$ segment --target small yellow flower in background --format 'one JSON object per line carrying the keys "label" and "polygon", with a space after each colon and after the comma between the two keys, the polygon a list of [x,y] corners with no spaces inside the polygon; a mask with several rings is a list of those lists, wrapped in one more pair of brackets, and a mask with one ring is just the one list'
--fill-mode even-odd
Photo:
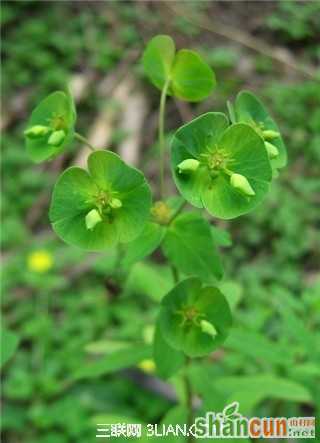
{"label": "small yellow flower in background", "polygon": [[147,373],[151,373],[155,372],[156,366],[153,360],[149,359],[144,359],[146,360],[142,360],[137,366],[144,372]]}
{"label": "small yellow flower in background", "polygon": [[45,250],[38,250],[33,252],[28,255],[27,260],[28,269],[33,272],[42,273],[46,272],[53,267],[53,258],[51,254],[47,251]]}

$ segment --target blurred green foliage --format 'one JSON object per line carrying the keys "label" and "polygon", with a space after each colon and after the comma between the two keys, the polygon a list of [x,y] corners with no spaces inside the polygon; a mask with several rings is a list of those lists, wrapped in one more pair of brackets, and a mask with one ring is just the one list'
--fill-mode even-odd
{"label": "blurred green foliage", "polygon": [[[133,47],[142,50],[142,41],[162,30],[168,15],[159,4],[159,17],[147,4],[138,8],[131,2],[99,4],[88,7],[76,2],[68,3],[4,2],[2,7],[3,37],[2,87],[5,112],[11,109],[16,96],[28,92],[28,102],[10,122],[3,136],[2,168],[4,176],[2,226],[2,243],[4,258],[2,291],[3,326],[16,335],[19,341],[18,350],[4,368],[3,397],[4,402],[2,426],[3,441],[33,443],[93,442],[98,416],[116,415],[133,418],[132,422],[159,422],[174,404],[168,399],[136,383],[127,371],[115,371],[94,379],[76,379],[78,370],[126,347],[147,345],[158,302],[172,285],[172,276],[160,259],[136,264],[128,275],[118,275],[118,258],[115,250],[102,255],[86,254],[63,244],[50,232],[47,212],[50,193],[57,174],[55,167],[31,165],[23,146],[22,135],[26,111],[35,99],[61,87],[73,73],[92,70],[97,77],[112,71]],[[320,327],[320,279],[319,196],[320,92],[319,81],[293,76],[288,79],[264,56],[247,53],[236,45],[226,46],[226,41],[218,41],[193,23],[189,29],[184,19],[172,17],[171,33],[176,32],[181,42],[192,38],[216,71],[221,92],[207,102],[210,110],[234,95],[240,85],[258,91],[279,123],[289,151],[289,166],[275,185],[267,201],[252,214],[219,226],[226,270],[225,290],[235,315],[235,326],[223,350],[205,362],[211,372],[208,380],[204,379],[202,365],[195,364],[190,370],[194,374],[194,388],[204,399],[204,408],[223,408],[228,400],[240,400],[240,411],[262,415],[313,415],[320,411]],[[265,38],[285,46],[290,50],[303,42],[303,60],[311,65],[318,56],[319,8],[318,2],[278,2],[261,26]],[[30,265],[30,254],[43,249],[52,257],[52,267],[42,274]],[[101,104],[93,92],[82,106],[80,113],[96,112]],[[249,75],[237,70],[244,56],[252,64]],[[171,129],[181,123],[176,116],[169,124]],[[74,154],[73,148],[63,161],[71,163]],[[144,153],[147,167],[153,154]],[[173,379],[170,384],[179,393],[179,387]],[[233,247],[224,229],[230,230]],[[209,3],[203,4],[201,10],[211,9]],[[116,368],[121,368],[121,358],[114,363]],[[262,388],[267,384],[271,384],[270,391]],[[120,290],[119,280],[125,281]],[[201,113],[193,107],[194,114]]]}

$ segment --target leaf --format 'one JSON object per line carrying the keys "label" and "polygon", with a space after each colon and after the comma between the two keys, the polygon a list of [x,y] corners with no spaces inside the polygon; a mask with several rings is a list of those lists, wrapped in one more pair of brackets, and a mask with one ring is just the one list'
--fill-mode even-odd
{"label": "leaf", "polygon": [[[76,116],[73,101],[70,96],[61,91],[58,91],[51,94],[42,101],[40,103],[33,111],[27,125],[27,130],[26,132],[35,126],[40,125],[47,127],[50,129],[48,133],[41,137],[32,138],[26,135],[26,146],[28,154],[34,162],[39,163],[45,160],[53,158],[65,150],[68,144],[72,141],[74,134],[74,128]],[[50,137],[55,130],[63,130],[66,135],[62,142],[57,147],[48,143]]]}
{"label": "leaf", "polygon": [[102,358],[92,363],[82,365],[74,374],[73,379],[80,379],[95,378],[118,371],[137,364],[142,360],[150,358],[152,354],[152,346],[138,343],[123,349],[121,349],[108,355],[104,358]]}
{"label": "leaf", "polygon": [[216,226],[211,225],[210,227],[212,236],[216,245],[219,246],[224,247],[228,247],[232,246],[232,241],[230,233],[224,229],[222,229]]}
{"label": "leaf", "polygon": [[216,84],[215,76],[209,65],[206,64],[196,52],[184,49],[178,51],[175,57],[172,72],[172,89],[173,95],[180,99],[193,102],[197,102],[202,100],[209,96]]}
{"label": "leaf", "polygon": [[[273,130],[279,133],[279,128],[266,109],[261,101],[250,91],[241,91],[237,96],[235,104],[236,117],[238,122],[254,123],[254,126],[261,135],[261,131],[259,128],[259,124],[263,124],[263,129],[268,130]],[[271,144],[275,145],[279,152],[279,155],[270,161],[273,168],[281,168],[285,166],[287,162],[287,154],[285,145],[281,136],[281,135],[273,140]]]}
{"label": "leaf", "polygon": [[234,392],[247,392],[249,390],[255,394],[255,404],[265,399],[277,399],[300,402],[311,402],[311,393],[301,385],[293,381],[270,374],[259,374],[261,375],[245,376],[235,376],[217,377],[215,382],[220,389],[233,395],[232,398],[235,401],[239,401],[240,405],[240,413],[242,413],[241,400],[235,397]]}
{"label": "leaf", "polygon": [[242,286],[238,283],[234,281],[228,280],[224,280],[220,285],[219,283],[219,288],[225,296],[229,304],[232,311],[234,311],[240,302],[243,296],[243,290]]}
{"label": "leaf", "polygon": [[156,223],[149,222],[145,225],[144,229],[139,237],[137,237],[134,241],[127,244],[125,253],[121,264],[125,267],[129,267],[136,262],[141,260],[149,255],[155,251],[160,245],[165,234],[165,228]]}
{"label": "leaf", "polygon": [[175,53],[175,44],[171,37],[164,35],[158,35],[150,40],[144,52],[142,59],[144,70],[153,85],[162,90],[166,84],[169,85],[168,94],[173,95],[180,99],[195,102],[200,101],[209,96],[216,84],[215,75],[211,69],[196,52],[184,49]]}
{"label": "leaf", "polygon": [[[91,154],[88,159],[88,172],[80,168],[72,167],[63,172],[55,185],[52,197],[49,215],[54,231],[67,243],[91,251],[98,250],[113,246],[119,242],[126,243],[132,241],[141,233],[148,219],[151,205],[151,193],[148,185],[142,173],[136,169],[125,164],[119,156],[109,151],[99,151]],[[99,214],[99,221],[90,229],[86,217],[94,208]],[[116,206],[112,205],[114,200],[121,202]]]}
{"label": "leaf", "polygon": [[169,267],[165,266],[148,263],[136,263],[131,269],[126,285],[126,291],[136,294],[142,294],[157,302],[159,302],[170,289],[173,283],[173,279],[171,271]]}
{"label": "leaf", "polygon": [[194,213],[186,213],[178,216],[174,220],[169,226],[165,235],[162,246],[164,253],[170,262],[172,262],[180,271],[189,276],[196,276],[205,281],[212,282],[222,278],[223,270],[221,262],[211,234],[209,223],[198,214]]}
{"label": "leaf", "polygon": [[1,349],[0,368],[2,368],[5,363],[13,356],[18,346],[19,340],[19,338],[12,332],[1,327]]}
{"label": "leaf", "polygon": [[143,55],[143,66],[146,73],[152,83],[161,90],[169,77],[173,64],[175,53],[175,44],[171,37],[164,35],[158,35],[151,39],[146,48]]}
{"label": "leaf", "polygon": [[153,355],[156,366],[157,373],[161,378],[165,379],[169,378],[173,375],[183,366],[185,361],[185,357],[183,353],[169,346],[169,345],[164,339],[161,332],[160,327],[158,322],[156,326],[154,341],[154,346]]}
{"label": "leaf", "polygon": [[[235,124],[225,129],[226,119],[223,114],[215,113],[207,113],[179,129],[173,138],[171,164],[175,182],[182,196],[193,205],[200,208],[205,207],[210,214],[223,219],[231,219],[251,211],[262,201],[268,190],[269,183],[272,179],[272,172],[266,149],[263,140],[249,125],[241,123]],[[247,196],[231,185],[230,176],[234,173],[243,175],[253,190],[255,195]],[[179,173],[178,164],[189,158],[194,158],[200,161],[200,166],[196,171],[185,174]]]}
{"label": "leaf", "polygon": [[[175,430],[176,425],[182,426],[188,423],[188,409],[184,406],[175,406],[170,409],[161,421],[161,430],[163,425],[168,429],[171,424]],[[171,433],[167,433],[169,434],[165,436],[161,439],[166,442],[175,443],[180,442],[178,443],[183,443],[186,441],[186,437],[182,435],[176,436]]]}
{"label": "leaf", "polygon": [[225,347],[241,353],[251,358],[257,359],[259,361],[283,365],[290,366],[293,364],[292,357],[288,350],[287,346],[271,341],[263,335],[252,331],[248,331],[238,328],[233,328],[232,332],[229,336],[225,343]]}
{"label": "leaf", "polygon": [[[159,318],[160,329],[164,338],[170,346],[185,353],[191,357],[202,356],[211,352],[223,343],[229,332],[232,320],[229,306],[222,293],[216,288],[212,286],[202,286],[201,281],[196,278],[188,278],[175,286],[162,300]],[[213,325],[217,332],[215,336],[210,335],[203,331],[201,327],[201,320],[205,320]]]}

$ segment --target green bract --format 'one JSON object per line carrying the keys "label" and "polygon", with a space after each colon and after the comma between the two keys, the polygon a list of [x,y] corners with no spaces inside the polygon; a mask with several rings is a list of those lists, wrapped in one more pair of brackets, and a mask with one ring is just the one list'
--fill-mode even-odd
{"label": "green bract", "polygon": [[72,167],[68,169],[61,175],[56,184],[53,193],[49,216],[54,230],[67,243],[89,250],[99,250],[120,242],[130,242],[140,234],[148,218],[151,204],[151,195],[149,187],[142,173],[136,169],[127,165],[115,153],[108,151],[98,151],[91,154],[88,159],[88,172],[78,167]]}
{"label": "green bract", "polygon": [[149,42],[143,55],[143,65],[146,73],[152,83],[161,90],[165,85],[169,85],[168,93],[180,99],[195,102],[200,101],[207,97],[212,91],[216,84],[215,75],[211,69],[201,58],[196,52],[184,49],[180,50],[176,53],[174,42],[171,37],[164,35],[160,35],[155,37]]}
{"label": "green bract", "polygon": [[248,91],[241,91],[238,95],[235,102],[235,110],[236,120],[239,122],[244,122],[250,124],[255,129],[265,142],[266,148],[269,154],[272,168],[275,169],[281,168],[285,166],[287,162],[287,157],[286,148],[277,125],[268,112],[260,100],[252,93]]}
{"label": "green bract", "polygon": [[[257,204],[261,202],[267,191],[272,175],[269,158],[262,138],[248,124],[238,123],[228,127],[228,121],[225,115],[221,113],[208,112],[180,128],[175,134],[172,145],[171,165],[176,185],[185,199],[195,206],[200,208],[205,207],[209,213],[223,219],[230,219],[251,211]],[[194,170],[181,171],[181,165],[188,159],[195,159],[200,162],[199,166]]]}
{"label": "green bract", "polygon": [[72,139],[74,134],[74,127],[76,116],[73,101],[70,95],[60,91],[51,94],[47,97],[36,107],[32,113],[25,132],[27,150],[31,158],[34,162],[39,163],[47,159],[52,158],[62,152]]}
{"label": "green bract", "polygon": [[159,320],[160,328],[164,339],[174,348],[182,351],[186,354],[192,357],[202,356],[211,352],[223,343],[227,336],[232,322],[231,314],[229,306],[224,296],[216,287],[210,286],[202,286],[201,281],[196,278],[190,278],[181,282],[165,296],[162,301]]}

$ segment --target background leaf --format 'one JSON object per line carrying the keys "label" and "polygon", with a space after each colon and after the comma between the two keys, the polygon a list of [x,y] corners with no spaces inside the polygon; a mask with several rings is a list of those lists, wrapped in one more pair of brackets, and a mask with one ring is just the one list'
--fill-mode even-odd
{"label": "background leaf", "polygon": [[0,356],[1,354],[0,364],[0,368],[13,356],[18,346],[19,340],[19,339],[15,334],[8,330],[4,329],[1,327],[0,333],[1,339],[1,349]]}
{"label": "background leaf", "polygon": [[80,379],[95,378],[107,374],[109,374],[134,365],[138,363],[142,360],[150,358],[152,354],[152,350],[151,346],[138,343],[129,347],[113,352],[94,362],[86,365],[85,364],[74,373],[74,379]]}

